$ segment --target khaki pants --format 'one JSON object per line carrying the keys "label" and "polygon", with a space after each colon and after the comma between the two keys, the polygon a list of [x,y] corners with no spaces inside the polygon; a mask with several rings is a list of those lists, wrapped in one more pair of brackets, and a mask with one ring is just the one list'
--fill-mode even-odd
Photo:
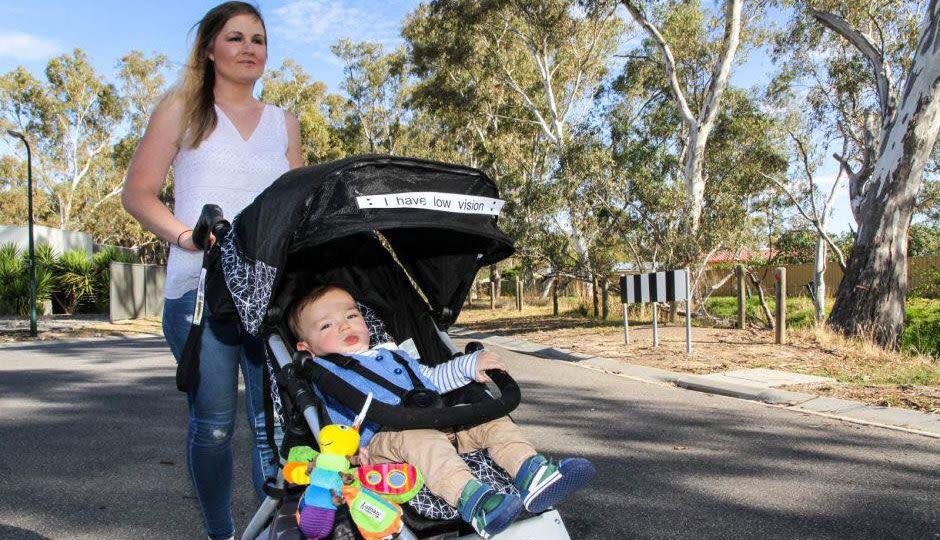
{"label": "khaki pants", "polygon": [[449,504],[456,507],[462,491],[467,482],[474,478],[469,468],[457,454],[486,449],[496,464],[515,477],[525,460],[537,453],[533,446],[524,438],[520,429],[506,416],[456,433],[457,447],[456,451],[447,434],[438,430],[427,429],[392,432],[381,431],[373,436],[367,447],[370,463],[406,462],[415,466],[423,473],[428,489],[445,500]]}

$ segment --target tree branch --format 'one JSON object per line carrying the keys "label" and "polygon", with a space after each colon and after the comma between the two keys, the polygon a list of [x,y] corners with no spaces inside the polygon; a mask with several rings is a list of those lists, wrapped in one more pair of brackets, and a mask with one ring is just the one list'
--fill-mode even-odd
{"label": "tree branch", "polygon": [[812,8],[807,8],[808,13],[823,25],[847,40],[869,60],[876,80],[882,117],[882,127],[888,124],[894,117],[897,105],[897,95],[892,78],[890,67],[885,61],[884,51],[876,47],[869,36],[852,28],[846,20],[832,13],[818,11]]}
{"label": "tree branch", "polygon": [[812,223],[816,223],[818,220],[813,218],[806,212],[791,191],[786,186],[783,182],[776,178],[765,173],[759,173],[767,179],[772,181],[780,190],[784,192],[804,218]]}
{"label": "tree branch", "polygon": [[742,5],[742,0],[727,0],[725,11],[725,22],[724,37],[720,60],[716,65],[705,98],[705,104],[700,112],[701,124],[707,126],[713,122],[718,111],[721,97],[727,85],[734,56],[740,41]]}
{"label": "tree branch", "polygon": [[657,45],[663,55],[663,64],[671,90],[678,106],[680,113],[687,124],[691,126],[697,122],[689,107],[684,93],[680,86],[677,76],[675,60],[670,47],[665,41],[659,30],[652,24],[640,10],[633,0],[620,0],[634,19],[650,36]]}

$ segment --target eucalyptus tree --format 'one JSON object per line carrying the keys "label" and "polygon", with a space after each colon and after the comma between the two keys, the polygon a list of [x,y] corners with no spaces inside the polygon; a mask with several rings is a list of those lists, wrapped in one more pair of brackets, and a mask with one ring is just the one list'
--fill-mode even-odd
{"label": "eucalyptus tree", "polygon": [[[733,62],[741,40],[743,0],[727,0],[723,1],[724,23],[718,47],[706,43],[702,51],[713,57],[713,66],[704,91],[697,91],[692,87],[696,81],[682,81],[682,74],[673,50],[675,43],[687,41],[696,35],[670,35],[658,26],[651,15],[635,0],[620,0],[637,23],[646,33],[659,52],[660,62],[668,84],[669,93],[682,119],[684,135],[679,153],[689,206],[689,228],[693,233],[699,229],[704,205],[707,178],[704,173],[706,144],[713,129],[721,106],[722,97],[727,87]],[[687,2],[673,6],[666,4],[664,13],[675,14],[688,9],[693,16],[698,8],[697,2]],[[691,93],[698,93],[699,103],[690,103]],[[692,110],[698,105],[698,113]],[[668,18],[662,23],[670,24]]]}
{"label": "eucalyptus tree", "polygon": [[4,116],[29,136],[33,145],[40,187],[45,188],[53,198],[59,227],[63,228],[80,226],[84,216],[76,209],[84,209],[87,202],[80,193],[85,184],[95,179],[92,173],[102,159],[109,159],[114,132],[124,115],[123,107],[117,89],[98,74],[83,51],[76,49],[71,53],[50,59],[45,71],[46,81],[41,84],[20,67],[4,75],[0,85],[3,89]]}
{"label": "eucalyptus tree", "polygon": [[589,271],[590,260],[574,209],[562,207],[548,196],[555,183],[569,181],[564,168],[565,151],[574,117],[588,109],[606,72],[622,28],[611,3],[579,8],[573,1],[493,0],[483,1],[434,1],[410,14],[404,29],[418,76],[424,80],[416,94],[419,102],[463,122],[472,137],[465,138],[471,157],[481,162],[499,181],[505,193],[525,199],[525,204],[507,204],[507,212],[517,218],[518,232],[531,241],[521,243],[540,250],[556,271],[564,258],[560,255],[572,247],[578,255],[578,267]]}
{"label": "eucalyptus tree", "polygon": [[[760,108],[756,96],[730,86],[720,91],[720,107],[717,101],[716,61],[727,59],[727,45],[715,37],[719,26],[729,31],[726,20],[722,25],[696,2],[669,2],[655,5],[656,26],[648,22],[661,38],[644,40],[624,55],[626,59],[622,74],[611,87],[612,106],[608,115],[615,154],[623,179],[630,179],[619,204],[629,214],[626,245],[637,264],[693,268],[693,284],[699,284],[707,261],[718,249],[732,249],[757,242],[757,227],[763,223],[756,209],[761,207],[768,181],[761,174],[785,170],[786,158],[771,136],[778,120]],[[689,117],[675,99],[679,88],[690,111],[698,109],[702,118],[707,120],[708,152],[702,156],[700,203],[691,200],[688,180],[690,141]],[[760,42],[760,33],[750,30],[743,40],[748,49]],[[663,69],[663,50],[668,50],[670,70]],[[692,215],[693,206],[698,206],[698,225]]]}
{"label": "eucalyptus tree", "polygon": [[302,151],[306,163],[311,164],[343,157],[346,153],[339,128],[333,120],[333,113],[346,102],[337,94],[328,94],[326,84],[312,79],[298,63],[288,59],[277,69],[268,71],[262,78],[262,87],[261,100],[281,107],[289,111],[297,118],[300,125]]}
{"label": "eucalyptus tree", "polygon": [[[792,111],[793,123],[781,130],[789,151],[790,163],[786,177],[772,175],[762,172],[763,176],[772,181],[777,188],[785,194],[803,222],[811,227],[816,235],[814,265],[814,292],[813,296],[816,320],[821,323],[825,320],[826,294],[825,274],[831,252],[835,254],[839,265],[844,273],[846,267],[845,256],[828,229],[836,198],[843,188],[844,167],[840,167],[830,186],[825,186],[819,175],[819,168],[825,160],[823,155],[834,140],[824,134],[814,134],[807,124],[802,122],[801,113]],[[844,137],[841,142],[844,153],[849,143]]]}
{"label": "eucalyptus tree", "polygon": [[827,59],[823,73],[833,89],[832,95],[845,100],[832,102],[836,124],[850,142],[847,152],[833,156],[844,166],[848,178],[851,208],[858,226],[855,242],[828,323],[847,334],[869,335],[882,345],[897,349],[903,327],[907,289],[907,233],[922,184],[924,169],[934,154],[940,118],[940,2],[889,2],[819,2],[790,4],[797,12],[788,29],[787,42],[792,48],[812,50]]}
{"label": "eucalyptus tree", "polygon": [[351,122],[364,138],[364,151],[373,152],[396,153],[407,122],[406,102],[409,92],[408,68],[406,55],[401,48],[386,54],[381,44],[366,42],[353,42],[347,39],[342,39],[330,49],[343,63],[344,77],[340,85],[347,95]]}

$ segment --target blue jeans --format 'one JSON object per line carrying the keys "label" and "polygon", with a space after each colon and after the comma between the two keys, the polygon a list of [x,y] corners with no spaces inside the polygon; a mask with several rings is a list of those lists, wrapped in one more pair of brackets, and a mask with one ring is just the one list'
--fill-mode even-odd
{"label": "blue jeans", "polygon": [[[252,480],[259,499],[264,497],[262,489],[265,476],[274,476],[278,469],[266,437],[264,412],[263,367],[265,355],[263,342],[247,333],[237,324],[214,321],[208,312],[204,319],[200,358],[200,380],[196,392],[188,394],[187,460],[190,474],[203,514],[207,533],[212,540],[233,536],[235,527],[232,512],[232,473],[233,463],[231,441],[236,416],[238,371],[240,364],[244,380],[247,418],[253,434],[254,446],[252,454]],[[162,325],[165,337],[178,363],[189,332],[195,305],[194,289],[179,298],[165,300]]]}

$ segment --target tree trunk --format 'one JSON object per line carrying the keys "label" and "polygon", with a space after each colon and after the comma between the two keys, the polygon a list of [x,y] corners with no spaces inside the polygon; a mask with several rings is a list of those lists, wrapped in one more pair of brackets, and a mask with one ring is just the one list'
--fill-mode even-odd
{"label": "tree trunk", "polygon": [[761,282],[757,278],[751,270],[747,270],[747,275],[748,277],[756,288],[758,292],[760,304],[766,319],[767,319],[767,328],[771,329],[775,328],[774,318],[766,301]]}
{"label": "tree trunk", "polygon": [[821,235],[817,236],[814,270],[815,293],[814,297],[815,317],[818,323],[824,322],[825,318],[826,286],[825,281],[825,273],[827,265],[828,247],[826,240]]}
{"label": "tree trunk", "polygon": [[553,277],[552,282],[551,292],[552,298],[553,312],[553,316],[559,316],[558,289],[558,279]]}
{"label": "tree trunk", "polygon": [[496,265],[495,264],[490,266],[490,278],[491,282],[495,284],[495,298],[499,298],[501,295],[501,277]]}
{"label": "tree trunk", "polygon": [[599,307],[598,284],[598,278],[595,276],[593,276],[590,286],[593,303],[593,314],[594,318],[599,318],[600,314]]}
{"label": "tree trunk", "polygon": [[708,126],[696,126],[690,129],[687,143],[688,147],[685,159],[683,174],[686,186],[687,197],[690,213],[692,230],[697,232],[704,204],[705,180],[703,175],[705,156],[705,150],[708,134],[711,129],[711,125]]}
{"label": "tree trunk", "polygon": [[907,289],[907,237],[916,196],[921,187],[924,166],[932,151],[940,128],[940,0],[931,0],[925,15],[921,35],[903,91],[901,102],[892,121],[886,125],[877,161],[864,187],[859,228],[846,273],[839,287],[829,321],[831,326],[849,335],[870,335],[877,343],[890,348],[898,348],[903,327]]}

